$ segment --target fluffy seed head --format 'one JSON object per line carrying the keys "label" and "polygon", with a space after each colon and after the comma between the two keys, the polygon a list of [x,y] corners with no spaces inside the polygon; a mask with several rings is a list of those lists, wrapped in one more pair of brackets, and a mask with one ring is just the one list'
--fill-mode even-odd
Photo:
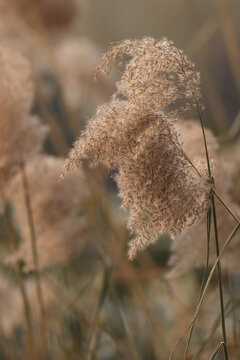
{"label": "fluffy seed head", "polygon": [[[205,162],[195,160],[195,166],[201,175],[197,174],[187,159],[181,147],[178,133],[175,128],[175,122],[180,110],[184,110],[190,106],[191,101],[195,101],[200,97],[199,82],[199,75],[194,72],[193,64],[170,42],[165,39],[158,42],[149,37],[142,40],[127,40],[113,45],[104,56],[104,62],[97,70],[107,72],[113,63],[121,61],[124,66],[121,79],[117,85],[117,90],[109,104],[105,104],[98,108],[96,115],[90,122],[76,143],[65,165],[65,173],[80,165],[87,159],[92,166],[101,163],[110,168],[119,168],[119,173],[116,178],[123,201],[123,207],[129,211],[129,228],[139,236],[130,243],[129,257],[133,258],[138,250],[155,241],[161,233],[168,232],[174,236],[185,228],[193,224],[207,208],[210,189]],[[126,55],[131,58],[122,60]],[[189,105],[185,102],[189,98]]]}
{"label": "fluffy seed head", "polygon": [[182,51],[175,47],[172,42],[165,39],[158,41],[149,37],[139,40],[127,40],[113,44],[106,53],[103,58],[103,63],[97,68],[97,74],[99,71],[108,72],[111,68],[112,64],[119,63],[123,69],[121,79],[117,84],[117,91],[115,96],[120,95],[126,96],[131,102],[144,103],[149,102],[162,109],[168,108],[177,101],[183,100],[185,106],[180,108],[185,109],[187,97],[190,102],[193,95],[197,100],[200,96],[200,79],[199,74],[194,69],[194,64],[184,55]]}

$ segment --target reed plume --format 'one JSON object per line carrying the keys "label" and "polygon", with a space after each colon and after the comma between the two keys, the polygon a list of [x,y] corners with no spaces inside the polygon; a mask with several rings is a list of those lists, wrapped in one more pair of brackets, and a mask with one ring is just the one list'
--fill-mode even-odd
{"label": "reed plume", "polygon": [[119,62],[123,66],[121,79],[117,84],[117,89],[110,103],[99,107],[95,117],[89,121],[88,126],[77,141],[66,163],[64,173],[68,173],[74,168],[82,165],[84,161],[89,160],[92,166],[102,163],[110,169],[118,168],[119,172],[116,178],[120,195],[123,201],[123,207],[129,211],[129,219],[128,224],[131,231],[137,233],[137,238],[130,241],[129,258],[133,259],[137,252],[156,240],[160,234],[167,232],[174,237],[184,229],[197,221],[205,211],[208,206],[208,201],[210,186],[206,172],[206,163],[200,160],[196,165],[201,176],[198,175],[183,153],[175,125],[180,113],[192,107],[192,98],[198,99],[200,95],[199,74],[194,71],[194,66],[181,51],[174,47],[173,43],[165,39],[158,42],[150,37],[142,40],[127,40],[113,45],[104,56],[102,64],[98,67],[97,71],[108,72],[113,63]]}

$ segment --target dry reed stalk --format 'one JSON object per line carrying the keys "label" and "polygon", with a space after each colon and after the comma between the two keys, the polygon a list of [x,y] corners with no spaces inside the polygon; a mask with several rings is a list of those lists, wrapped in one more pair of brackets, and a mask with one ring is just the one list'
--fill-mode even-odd
{"label": "dry reed stalk", "polygon": [[[191,321],[184,332],[181,336],[174,344],[172,348],[169,356],[169,360],[171,360],[173,355],[174,350],[175,348],[186,334],[191,328],[195,321],[197,317],[199,312],[206,293],[207,291],[215,271],[219,263],[219,262],[223,255],[226,249],[231,242],[234,237],[239,230],[240,226],[239,222],[235,227],[234,229],[225,242],[219,253],[219,254],[211,269],[210,273],[205,284],[199,301],[197,306],[193,317]],[[221,317],[222,319],[222,315],[221,313]]]}
{"label": "dry reed stalk", "polygon": [[[20,262],[16,262],[14,266],[22,298],[24,309],[24,314],[26,333],[27,340],[28,356],[29,360],[34,360],[35,354],[33,334],[32,319],[30,307],[23,275],[21,266]],[[8,239],[13,253],[16,251],[17,247],[16,233],[14,228],[9,210],[9,206],[2,195],[5,212],[7,218],[8,230]]]}
{"label": "dry reed stalk", "polygon": [[[29,117],[28,112],[29,112],[33,96],[33,88],[31,80],[31,71],[29,63],[19,54],[7,49],[2,48],[0,57],[2,68],[0,82],[0,94],[2,106],[1,107],[1,124],[0,122],[2,142],[1,143],[2,152],[0,168],[1,187],[4,189],[13,175],[21,170],[24,162],[40,149],[46,134],[46,128],[42,126],[37,118]],[[31,337],[28,336],[31,347],[31,353],[32,351]],[[31,333],[30,325],[28,325],[28,333]],[[20,289],[24,290],[22,284]],[[31,324],[29,318],[27,323]]]}
{"label": "dry reed stalk", "polygon": [[26,172],[24,163],[21,166],[21,173],[24,192],[25,204],[27,213],[28,223],[30,231],[31,237],[31,244],[34,266],[36,274],[36,289],[38,301],[40,312],[40,318],[41,340],[42,344],[41,355],[43,359],[47,359],[47,332],[45,314],[44,308],[42,288],[39,267],[38,253],[37,251],[36,238],[35,225],[34,225],[32,209],[30,196],[29,191],[29,186]]}

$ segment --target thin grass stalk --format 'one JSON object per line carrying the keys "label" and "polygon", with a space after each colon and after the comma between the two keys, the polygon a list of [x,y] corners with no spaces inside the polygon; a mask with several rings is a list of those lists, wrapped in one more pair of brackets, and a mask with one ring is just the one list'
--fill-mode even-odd
{"label": "thin grass stalk", "polygon": [[[72,299],[62,286],[62,285],[57,282],[54,278],[46,274],[43,274],[47,285],[50,291],[54,293],[54,294],[61,303],[68,308],[72,310],[76,313],[80,320],[86,327],[90,327],[90,321],[87,317],[85,313],[81,310],[77,304],[75,299]],[[118,340],[118,339],[114,338],[111,332],[101,324],[97,324],[98,331],[101,331],[112,343],[121,356],[128,360],[132,360],[132,357]]]}
{"label": "thin grass stalk", "polygon": [[21,171],[23,187],[25,202],[27,213],[29,228],[30,228],[32,252],[34,264],[36,275],[36,286],[37,296],[40,313],[40,328],[41,334],[42,352],[43,358],[47,358],[47,346],[46,327],[44,307],[43,297],[39,267],[39,262],[37,249],[36,238],[35,228],[33,218],[30,195],[29,190],[29,186],[25,166],[22,162],[21,165]]}
{"label": "thin grass stalk", "polygon": [[[34,350],[33,329],[32,322],[30,305],[28,299],[27,293],[24,280],[21,265],[19,261],[14,266],[20,291],[22,298],[24,310],[25,326],[27,345],[28,356],[30,360],[34,359],[34,355],[35,351]],[[12,251],[17,251],[17,236],[11,220],[11,217],[8,204],[7,204],[5,198],[3,201],[7,221],[8,233],[8,237]]]}
{"label": "thin grass stalk", "polygon": [[214,264],[211,269],[210,273],[208,277],[201,296],[199,303],[196,308],[194,315],[191,321],[182,335],[175,343],[172,348],[169,356],[169,360],[173,359],[172,358],[173,352],[178,343],[180,342],[185,335],[190,329],[196,318],[200,310],[201,305],[203,301],[208,288],[216,268],[224,252],[237,232],[240,228],[240,223],[238,223],[235,227],[234,229],[227,239],[222,248]]}
{"label": "thin grass stalk", "polygon": [[[224,302],[223,295],[222,277],[221,272],[221,265],[220,261],[217,265],[218,281],[220,300],[221,312],[222,332],[224,344],[224,348],[223,346],[224,351],[225,359],[228,360],[227,341],[226,333],[225,320]],[[215,203],[214,194],[212,194],[213,215],[214,228],[215,232],[216,249],[217,257],[219,256],[219,244],[218,237],[217,220]]]}
{"label": "thin grass stalk", "polygon": [[100,313],[105,300],[109,289],[109,283],[110,271],[109,264],[105,261],[107,260],[103,259],[103,267],[104,265],[103,273],[103,277],[102,286],[100,292],[96,309],[94,315],[92,323],[90,329],[87,342],[86,358],[87,360],[91,360],[92,359],[93,345],[94,337],[97,329],[97,325]]}
{"label": "thin grass stalk", "polygon": [[232,216],[237,222],[240,222],[240,220],[232,211],[226,203],[218,193],[216,190],[217,189],[213,189],[214,194],[226,209]]}
{"label": "thin grass stalk", "polygon": [[[225,318],[224,306],[223,291],[222,281],[221,270],[221,264],[219,261],[217,265],[218,281],[219,292],[220,302],[221,313],[222,325],[222,333],[223,341],[225,345],[224,348],[224,352],[225,360],[228,360],[227,341],[226,333]],[[194,96],[194,101],[196,105],[201,126],[203,135],[205,150],[207,162],[209,176],[213,183],[213,188],[215,187],[214,184],[214,180],[212,175],[209,156],[205,132],[203,124],[202,113],[200,110],[199,105],[195,97]],[[216,250],[217,258],[219,257],[219,243],[218,236],[217,219],[214,194],[213,192],[211,195],[212,210],[213,212],[213,218],[215,237]]]}
{"label": "thin grass stalk", "polygon": [[133,360],[138,360],[139,358],[139,356],[137,348],[133,337],[128,325],[126,317],[123,310],[122,309],[120,303],[119,305],[119,300],[115,291],[112,287],[111,289],[111,293],[113,297],[114,302],[117,307],[118,312],[122,323],[123,329],[126,335],[126,339],[129,347],[131,350],[131,355]]}
{"label": "thin grass stalk", "polygon": [[[239,354],[238,347],[238,343],[237,326],[237,318],[235,309],[233,309],[232,314],[232,323],[233,341],[235,342],[236,350],[236,357],[237,359],[237,354]],[[233,303],[235,298],[234,293],[232,279],[230,274],[227,270],[227,275],[229,286],[229,291],[230,299]]]}
{"label": "thin grass stalk", "polygon": [[[101,213],[103,219],[106,227],[104,237],[109,239],[108,249],[114,257],[114,260],[118,265],[124,277],[126,273],[129,277],[130,275],[135,280],[139,271],[135,271],[133,267],[130,263],[125,261],[125,257],[121,256],[124,252],[121,244],[124,244],[124,239],[121,233],[113,220],[111,213],[111,209],[109,206],[108,198],[104,190],[104,187],[99,185],[103,182],[102,181],[101,177],[92,176],[92,174],[86,167],[85,172],[92,193],[95,200],[95,203],[99,205],[98,213]],[[131,284],[127,284],[129,290],[133,297],[136,301],[142,308],[145,316],[147,320],[152,332],[155,333],[156,329],[153,321],[151,312],[148,307],[141,284],[133,280]],[[156,346],[154,343],[153,337],[149,335],[148,339],[150,343],[155,357],[157,357],[157,351]],[[96,246],[98,246],[98,251],[101,252],[101,249],[96,242]],[[92,218],[90,214],[89,219]]]}
{"label": "thin grass stalk", "polygon": [[[212,190],[215,195],[225,208],[229,213],[236,221],[236,222],[240,222],[240,220],[237,215],[233,213],[233,212],[227,204],[216,190],[215,188],[212,188]],[[188,156],[183,150],[182,148],[175,144],[175,146],[177,146],[180,151],[185,158],[191,165],[197,174],[201,177],[203,177],[202,176],[196,167]]]}
{"label": "thin grass stalk", "polygon": [[0,343],[2,346],[4,360],[14,360],[13,357],[12,353],[11,349],[12,350],[8,343],[8,342],[4,333],[4,330],[2,329],[2,325],[0,322]]}
{"label": "thin grass stalk", "polygon": [[218,344],[215,349],[210,359],[208,360],[213,360],[218,353],[221,349],[221,347],[225,348],[227,346],[223,343],[225,342],[222,342]]}
{"label": "thin grass stalk", "polygon": [[34,342],[33,337],[33,328],[32,323],[31,312],[29,303],[25,286],[22,272],[20,263],[18,261],[15,266],[15,269],[19,286],[23,302],[24,308],[25,325],[26,329],[27,341],[27,345],[29,357],[31,360],[35,358]]}
{"label": "thin grass stalk", "polygon": [[[221,319],[221,314],[219,314],[215,320],[208,333],[204,338],[199,349],[198,350],[192,357],[192,360],[198,360],[208,342],[212,337],[215,333],[220,323]],[[225,310],[226,314],[230,314],[233,310],[235,308],[239,305],[239,301],[235,302],[230,308],[231,302],[229,300],[225,306]]]}
{"label": "thin grass stalk", "polygon": [[[206,260],[203,274],[200,291],[197,304],[198,303],[199,303],[204,287],[206,280],[208,267],[209,263],[210,247],[210,242],[211,224],[211,208],[209,208],[207,214],[207,247]],[[192,336],[193,330],[194,330],[195,322],[194,322],[191,327],[191,328],[187,343],[185,350],[184,356],[184,360],[186,360],[187,355],[188,351]]]}

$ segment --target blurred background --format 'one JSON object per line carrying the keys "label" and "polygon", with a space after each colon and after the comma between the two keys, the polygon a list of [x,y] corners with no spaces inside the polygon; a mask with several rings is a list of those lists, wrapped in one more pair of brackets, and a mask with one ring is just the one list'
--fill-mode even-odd
{"label": "blurred background", "polygon": [[[240,192],[240,0],[147,0],[0,0],[0,49],[1,71],[0,84],[0,158],[1,217],[0,223],[0,360],[88,359],[110,360],[127,359],[166,360],[175,342],[183,333],[193,316],[200,290],[204,261],[195,266],[188,266],[188,258],[201,256],[195,248],[199,242],[204,241],[205,231],[198,227],[192,235],[192,247],[184,250],[180,268],[171,261],[172,241],[168,235],[161,236],[158,242],[142,253],[131,263],[127,258],[127,243],[132,236],[127,229],[127,215],[122,209],[113,174],[102,168],[77,170],[59,182],[65,158],[89,119],[95,114],[98,105],[110,100],[119,76],[116,68],[107,76],[101,75],[93,82],[95,70],[110,43],[126,39],[140,39],[147,35],[158,39],[165,37],[171,40],[192,59],[201,75],[205,125],[212,131],[219,144],[217,162],[226,164],[227,174],[220,179],[228,201],[233,205],[235,212],[239,214]],[[210,359],[221,338],[217,282],[214,277],[196,322],[186,359]],[[238,266],[240,247],[238,238],[226,259],[223,272],[230,359],[240,359],[240,325],[239,321],[240,281]],[[227,220],[227,213],[219,211],[221,231],[230,235],[235,223]],[[183,359],[188,335],[174,349],[173,359]],[[225,359],[220,351],[214,359]]]}

